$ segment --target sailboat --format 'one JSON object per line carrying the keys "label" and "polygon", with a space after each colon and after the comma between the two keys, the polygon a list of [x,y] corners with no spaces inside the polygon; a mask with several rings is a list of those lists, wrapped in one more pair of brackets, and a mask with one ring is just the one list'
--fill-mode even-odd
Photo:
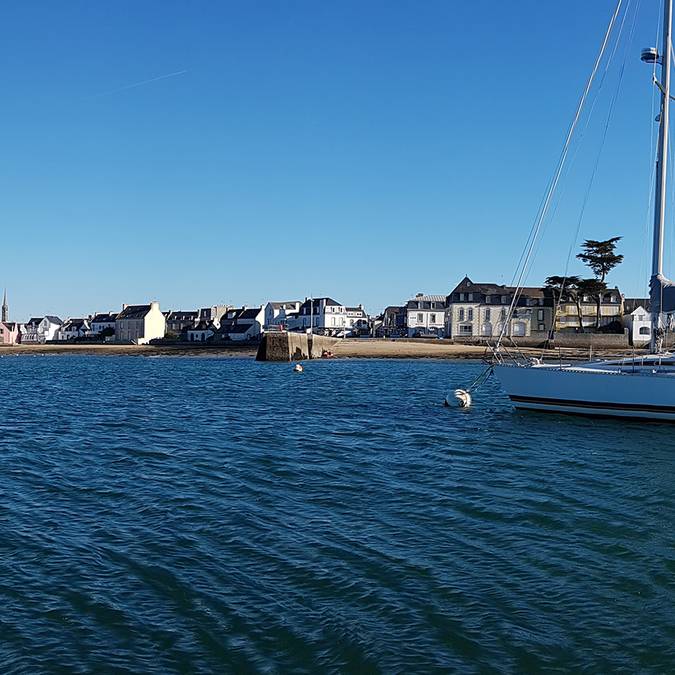
{"label": "sailboat", "polygon": [[652,323],[650,352],[648,356],[581,363],[545,363],[540,360],[514,357],[512,351],[503,348],[501,337],[494,350],[493,371],[516,408],[588,415],[643,418],[675,421],[675,354],[664,351],[665,316],[675,310],[675,285],[663,275],[664,232],[666,208],[667,166],[669,139],[669,115],[671,95],[672,23],[673,0],[664,0],[663,45],[661,54],[656,48],[642,50],[642,61],[660,67],[660,81],[653,79],[660,92],[660,107],[656,170],[652,265],[650,284],[651,318]]}

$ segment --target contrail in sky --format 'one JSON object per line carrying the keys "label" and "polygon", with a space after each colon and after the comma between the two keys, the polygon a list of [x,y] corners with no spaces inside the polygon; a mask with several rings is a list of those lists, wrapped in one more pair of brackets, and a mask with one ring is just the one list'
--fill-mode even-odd
{"label": "contrail in sky", "polygon": [[141,81],[127,85],[108,91],[94,95],[94,97],[98,97],[105,96],[124,91],[162,80],[185,74],[189,71],[186,69],[184,70],[178,71]]}

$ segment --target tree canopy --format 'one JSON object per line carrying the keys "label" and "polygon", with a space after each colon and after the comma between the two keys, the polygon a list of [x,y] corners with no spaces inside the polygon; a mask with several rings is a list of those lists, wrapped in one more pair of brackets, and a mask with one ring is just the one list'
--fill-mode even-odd
{"label": "tree canopy", "polygon": [[575,256],[585,263],[592,271],[598,281],[604,283],[607,275],[611,270],[623,261],[624,256],[615,252],[616,246],[623,237],[617,236],[604,241],[590,240],[586,240],[582,246],[582,252]]}

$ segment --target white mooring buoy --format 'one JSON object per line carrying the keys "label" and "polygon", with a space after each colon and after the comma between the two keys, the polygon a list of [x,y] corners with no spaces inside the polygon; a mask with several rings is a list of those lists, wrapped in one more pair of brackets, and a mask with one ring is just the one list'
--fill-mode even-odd
{"label": "white mooring buoy", "polygon": [[298,363],[294,366],[293,371],[296,372],[300,373],[304,372],[304,367],[299,363]]}
{"label": "white mooring buoy", "polygon": [[454,395],[458,402],[459,407],[463,408],[467,408],[471,406],[472,400],[471,394],[467,391],[462,389],[457,389],[454,391]]}

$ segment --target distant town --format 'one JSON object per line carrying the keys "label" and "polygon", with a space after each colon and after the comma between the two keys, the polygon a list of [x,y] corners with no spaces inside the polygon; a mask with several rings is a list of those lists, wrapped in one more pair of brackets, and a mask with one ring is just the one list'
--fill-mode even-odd
{"label": "distant town", "polygon": [[649,342],[651,329],[648,299],[625,298],[618,288],[606,288],[594,295],[570,291],[556,292],[555,285],[523,288],[517,295],[514,310],[504,331],[516,288],[492,283],[478,283],[465,276],[448,294],[418,294],[397,305],[388,306],[380,315],[369,315],[362,304],[348,305],[330,297],[308,298],[301,300],[273,300],[254,307],[223,304],[184,310],[164,309],[157,300],[139,305],[122,305],[119,311],[94,312],[84,317],[35,316],[23,323],[11,320],[8,294],[4,293],[0,325],[0,345],[83,343],[147,344],[178,343],[222,344],[227,343],[257,343],[267,331],[311,332],[333,337],[418,338],[448,338],[456,341],[489,342],[502,334],[525,341],[539,342],[560,334],[595,333],[623,336],[626,344],[640,347]]}

